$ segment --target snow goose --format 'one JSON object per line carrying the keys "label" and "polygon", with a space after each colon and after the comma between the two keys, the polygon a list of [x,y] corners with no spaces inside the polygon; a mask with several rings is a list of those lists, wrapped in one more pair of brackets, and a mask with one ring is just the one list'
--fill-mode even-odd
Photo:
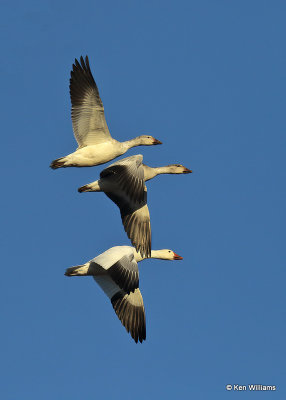
{"label": "snow goose", "polygon": [[74,134],[79,146],[76,151],[64,157],[58,158],[51,163],[50,167],[54,169],[65,167],[86,167],[93,166],[105,163],[123,154],[132,147],[143,145],[156,145],[162,143],[151,136],[143,135],[124,142],[119,142],[111,137],[104,115],[104,109],[97,86],[95,82],[90,69],[88,57],[86,55],[85,62],[81,55],[80,64],[76,58],[71,72],[70,85],[70,94],[72,106],[71,115]]}
{"label": "snow goose", "polygon": [[[109,298],[116,314],[125,328],[129,332],[136,343],[141,342],[146,339],[146,331],[145,312],[143,300],[139,287],[139,277],[138,262],[144,259],[133,247],[127,246],[117,246],[111,248],[93,259],[84,264],[69,268],[65,272],[65,276],[93,276],[94,279]],[[151,257],[166,260],[181,260],[183,259],[171,250],[165,249],[163,250],[152,250]]]}
{"label": "snow goose", "polygon": [[[100,174],[100,180],[93,183],[93,191],[98,191],[103,192],[119,207],[124,228],[135,249],[144,256],[149,257],[151,253],[151,234],[150,217],[147,202],[147,189],[144,182],[144,171],[142,163],[143,155],[135,155],[118,161],[105,168]],[[79,191],[85,191],[80,188]]]}
{"label": "snow goose", "polygon": [[[192,170],[189,169],[180,164],[172,164],[167,166],[159,167],[150,167],[144,164],[142,164],[144,172],[144,180],[145,182],[152,179],[156,176],[162,174],[183,174],[192,173]],[[98,182],[100,181],[95,181],[93,182],[85,185],[79,188],[78,189],[79,192],[94,192],[99,191],[98,188]]]}

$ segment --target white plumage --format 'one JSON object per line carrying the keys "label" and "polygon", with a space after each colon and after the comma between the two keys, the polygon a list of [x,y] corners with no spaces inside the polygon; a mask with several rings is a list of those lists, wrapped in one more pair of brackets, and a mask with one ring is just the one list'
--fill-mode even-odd
{"label": "white plumage", "polygon": [[[136,343],[141,342],[146,339],[146,325],[145,312],[143,300],[139,287],[139,277],[138,262],[144,259],[133,247],[127,246],[116,246],[108,250],[86,263],[75,267],[67,268],[65,276],[86,276],[91,275],[109,298],[118,317]],[[171,250],[165,249],[163,250],[152,250],[151,254],[151,258],[157,258],[167,260],[179,260],[183,259]]]}
{"label": "white plumage", "polygon": [[53,169],[69,167],[87,167],[105,163],[123,154],[132,147],[143,145],[152,145],[161,144],[161,142],[151,136],[145,135],[139,136],[131,140],[123,142],[119,142],[111,137],[105,118],[103,104],[100,97],[98,89],[91,72],[87,55],[84,61],[82,56],[79,63],[76,59],[71,72],[70,85],[70,94],[72,106],[71,112],[73,129],[75,137],[78,143],[78,149],[73,153],[55,160],[50,165]]}

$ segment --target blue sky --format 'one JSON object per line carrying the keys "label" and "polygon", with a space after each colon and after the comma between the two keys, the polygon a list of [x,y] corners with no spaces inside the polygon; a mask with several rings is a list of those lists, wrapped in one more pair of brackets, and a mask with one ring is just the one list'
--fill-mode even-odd
{"label": "blue sky", "polygon": [[[128,399],[226,399],[237,395],[226,391],[225,384],[261,384],[278,386],[275,394],[239,393],[240,398],[266,398],[285,399],[285,144],[285,97],[286,87],[285,20],[286,4],[281,1],[105,1],[28,1],[22,2],[2,1],[1,6],[1,70],[2,192],[1,200],[2,254],[0,297],[2,306],[0,374],[3,382],[1,392],[4,399],[112,399],[116,397]],[[185,258],[182,262],[145,261],[140,264],[140,285],[147,313],[147,341],[142,345],[135,344],[117,319],[108,300],[91,278],[66,279],[64,272],[67,267],[83,263],[112,246],[130,244],[122,228],[118,208],[101,193],[78,194],[76,188],[96,179],[103,167],[51,170],[48,165],[54,159],[74,151],[76,144],[72,132],[68,86],[70,70],[75,57],[87,54],[99,88],[111,134],[121,141],[143,134],[151,134],[163,142],[162,146],[133,148],[127,155],[143,153],[145,164],[153,166],[181,163],[193,170],[193,174],[184,176],[161,176],[148,183],[148,201],[151,217],[154,249],[170,248]]]}

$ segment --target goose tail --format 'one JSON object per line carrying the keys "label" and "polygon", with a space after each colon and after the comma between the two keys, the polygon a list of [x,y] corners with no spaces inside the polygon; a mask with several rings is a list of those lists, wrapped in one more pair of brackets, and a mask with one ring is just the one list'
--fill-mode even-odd
{"label": "goose tail", "polygon": [[78,192],[87,192],[92,191],[91,185],[88,184],[83,186],[79,188],[78,187]]}
{"label": "goose tail", "polygon": [[78,187],[78,192],[101,192],[102,190],[99,184],[99,181],[94,181],[94,182],[87,184],[79,188]]}
{"label": "goose tail", "polygon": [[65,167],[65,157],[61,157],[63,158],[59,158],[51,162],[50,166],[52,169],[57,169],[63,167]]}
{"label": "goose tail", "polygon": [[74,267],[67,268],[65,272],[65,276],[83,276],[88,275],[88,269],[89,263],[83,265],[79,265]]}

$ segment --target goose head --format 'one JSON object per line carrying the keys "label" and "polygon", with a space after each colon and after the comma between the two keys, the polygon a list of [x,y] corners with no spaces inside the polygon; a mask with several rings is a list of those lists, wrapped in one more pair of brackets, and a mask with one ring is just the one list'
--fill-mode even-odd
{"label": "goose head", "polygon": [[192,173],[192,170],[189,169],[182,165],[178,164],[171,164],[173,165],[168,165],[169,173],[176,174],[181,174]]}
{"label": "goose head", "polygon": [[180,260],[184,259],[173,251],[169,249],[163,249],[161,250],[152,250],[151,253],[151,258],[156,258],[164,260]]}
{"label": "goose head", "polygon": [[155,145],[162,144],[162,142],[158,140],[151,136],[147,135],[142,135],[136,138],[137,140],[138,138],[139,145]]}

